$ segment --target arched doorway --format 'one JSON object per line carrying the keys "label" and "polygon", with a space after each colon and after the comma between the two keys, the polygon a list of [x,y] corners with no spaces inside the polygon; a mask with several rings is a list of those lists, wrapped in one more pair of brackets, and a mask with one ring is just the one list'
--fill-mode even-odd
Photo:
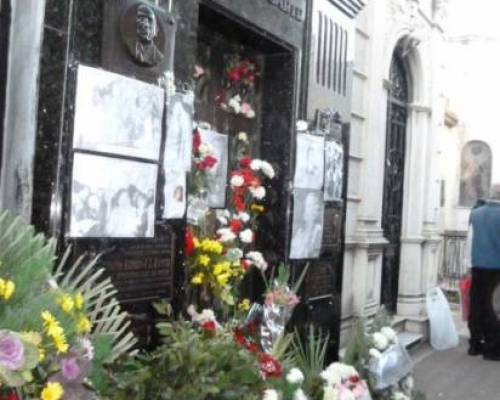
{"label": "arched doorway", "polygon": [[395,312],[398,298],[398,286],[400,263],[404,183],[406,139],[408,112],[409,90],[409,83],[404,62],[398,50],[393,54],[390,70],[390,85],[387,108],[386,144],[383,199],[382,222],[382,227],[385,237],[389,243],[384,251],[382,277],[381,303],[391,312]]}

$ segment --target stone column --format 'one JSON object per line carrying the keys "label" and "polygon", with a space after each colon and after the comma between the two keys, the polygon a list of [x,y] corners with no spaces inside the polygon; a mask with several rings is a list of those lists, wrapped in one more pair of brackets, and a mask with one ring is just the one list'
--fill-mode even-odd
{"label": "stone column", "polygon": [[8,209],[22,216],[26,221],[30,221],[32,202],[33,161],[35,150],[38,95],[38,83],[40,54],[42,39],[42,31],[45,9],[45,0],[13,0],[7,73],[6,102],[5,114],[2,163],[0,185],[0,208]]}

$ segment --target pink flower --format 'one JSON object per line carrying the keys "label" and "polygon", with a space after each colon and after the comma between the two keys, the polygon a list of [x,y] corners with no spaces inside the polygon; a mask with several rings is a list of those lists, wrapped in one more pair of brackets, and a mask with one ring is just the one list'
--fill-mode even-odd
{"label": "pink flower", "polygon": [[81,372],[82,372],[80,367],[77,362],[76,358],[66,358],[61,360],[61,370],[63,377],[69,381],[72,381],[77,380],[80,376]]}
{"label": "pink flower", "polygon": [[24,347],[22,342],[19,337],[15,334],[11,332],[7,331],[0,331],[0,365],[9,370],[13,371],[17,370],[23,366],[24,360]]}

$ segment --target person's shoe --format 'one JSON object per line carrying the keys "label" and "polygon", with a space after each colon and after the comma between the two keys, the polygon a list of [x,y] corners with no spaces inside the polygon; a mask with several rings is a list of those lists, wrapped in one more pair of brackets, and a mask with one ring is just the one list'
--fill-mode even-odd
{"label": "person's shoe", "polygon": [[468,355],[472,356],[476,356],[482,354],[482,343],[476,343],[470,345],[468,351]]}
{"label": "person's shoe", "polygon": [[500,361],[500,354],[496,353],[484,353],[483,355],[483,359],[490,361]]}

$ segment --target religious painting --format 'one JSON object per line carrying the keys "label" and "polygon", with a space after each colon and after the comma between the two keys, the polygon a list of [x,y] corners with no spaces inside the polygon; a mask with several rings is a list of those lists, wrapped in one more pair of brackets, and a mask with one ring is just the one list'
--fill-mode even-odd
{"label": "religious painting", "polygon": [[325,173],[324,190],[324,201],[341,201],[342,198],[344,167],[344,153],[343,148],[337,141],[331,140],[325,140],[325,165],[324,169]]}
{"label": "religious painting", "polygon": [[206,144],[213,149],[213,156],[217,159],[217,163],[214,168],[208,171],[210,185],[210,189],[208,195],[208,205],[212,208],[221,208],[225,207],[226,201],[226,189],[228,177],[228,159],[229,143],[228,136],[211,130],[203,129],[199,129],[202,143]]}
{"label": "religious painting", "polygon": [[491,149],[486,143],[479,141],[471,141],[466,144],[462,152],[460,188],[460,195],[459,204],[462,206],[473,207],[479,199],[484,199],[488,197],[491,181],[492,157]]}
{"label": "religious painting", "polygon": [[137,238],[154,236],[155,200],[158,168],[156,164],[140,162],[117,158],[106,157],[76,152],[74,158],[71,194],[70,237],[80,238],[87,237]]}
{"label": "religious painting", "polygon": [[294,186],[295,188],[319,190],[323,189],[324,180],[325,142],[324,137],[320,136],[303,133],[298,133],[297,138],[296,167],[295,171]]}
{"label": "religious painting", "polygon": [[290,254],[290,259],[303,259],[318,258],[320,254],[322,244],[324,220],[324,207],[323,194],[322,190],[294,189],[294,196],[293,220],[292,231],[292,236]]}
{"label": "religious painting", "polygon": [[164,91],[158,87],[117,74],[86,66],[80,65],[78,69],[75,109],[73,148],[78,149],[89,150],[155,160],[159,159],[162,129],[162,120],[164,105]]}
{"label": "religious painting", "polygon": [[165,201],[163,214],[163,218],[168,219],[180,219],[184,216],[186,208],[186,174],[184,170],[168,169],[165,172],[165,176],[164,197]]}
{"label": "religious painting", "polygon": [[194,100],[194,96],[193,92],[187,92],[185,93],[177,93],[169,97],[167,103],[167,116],[166,120],[167,128],[167,136],[164,155],[164,162],[165,168],[183,168],[186,172],[191,169],[192,138],[193,124]]}

